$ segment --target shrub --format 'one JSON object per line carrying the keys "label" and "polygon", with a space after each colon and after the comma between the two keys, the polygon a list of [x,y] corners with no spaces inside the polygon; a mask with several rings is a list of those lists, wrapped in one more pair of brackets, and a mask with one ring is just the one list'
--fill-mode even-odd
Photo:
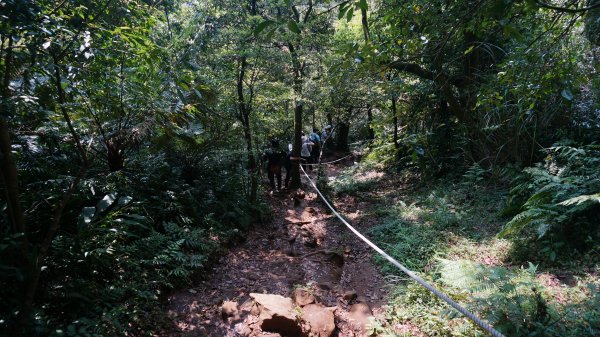
{"label": "shrub", "polygon": [[557,146],[547,149],[548,154],[543,164],[525,169],[524,174],[510,193],[507,211],[518,210],[517,214],[505,225],[499,236],[526,238],[527,243],[538,241],[536,245],[545,256],[547,260],[554,261],[559,251],[570,253],[574,251],[584,252],[595,247],[600,240],[600,185],[600,145],[588,145],[579,147],[565,146]]}
{"label": "shrub", "polygon": [[[36,318],[28,325],[27,335],[86,336],[148,335],[171,323],[161,311],[161,299],[171,290],[189,284],[210,264],[222,246],[243,239],[243,231],[265,214],[267,207],[261,202],[253,206],[247,202],[244,165],[239,156],[228,156],[194,138],[173,136],[156,140],[154,149],[145,149],[128,157],[126,168],[117,172],[90,171],[74,194],[65,210],[60,229],[55,237],[44,265],[34,309]],[[0,239],[0,282],[11,285],[1,288],[0,331],[13,323],[15,311],[20,305],[23,274],[14,264],[15,257],[19,256],[19,237],[10,236]],[[73,177],[52,175],[45,171],[28,170],[22,181],[32,205],[39,198],[52,201],[59,197]],[[33,236],[46,230],[49,212],[36,212],[35,224],[41,228]],[[36,156],[24,152],[22,159],[23,165],[40,165]]]}
{"label": "shrub", "polygon": [[[491,267],[465,260],[451,261],[442,259],[438,261],[436,272],[424,277],[436,287],[492,325],[507,336],[526,337],[533,336],[562,337],[597,336],[600,319],[600,296],[596,285],[589,283],[587,292],[592,295],[585,299],[581,292],[572,299],[572,304],[560,305],[550,300],[549,290],[538,283],[535,277],[536,267],[531,264],[525,269],[511,270],[501,267]],[[395,299],[388,312],[390,326],[404,323],[409,321],[427,335],[462,336],[488,336],[480,328],[424,288],[411,281],[397,286],[393,295]]]}

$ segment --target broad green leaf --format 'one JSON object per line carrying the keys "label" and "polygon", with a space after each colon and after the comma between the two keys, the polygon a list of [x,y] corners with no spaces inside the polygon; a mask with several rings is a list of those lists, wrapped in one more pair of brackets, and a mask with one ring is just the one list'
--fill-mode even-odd
{"label": "broad green leaf", "polygon": [[273,29],[268,32],[267,31],[266,37],[265,35],[266,40],[272,40],[274,35],[276,31],[276,29]]}
{"label": "broad green leaf", "polygon": [[100,200],[96,206],[98,213],[100,213],[104,211],[110,207],[115,201],[116,199],[116,194],[114,193],[110,193],[112,194],[105,195],[103,199],[101,201]]}
{"label": "broad green leaf", "polygon": [[464,55],[466,55],[472,52],[473,51],[475,46],[474,45],[470,46],[466,51],[465,49]]}
{"label": "broad green leaf", "polygon": [[588,202],[596,202],[600,203],[600,193],[595,193],[597,194],[586,195],[582,195],[568,199],[559,203],[559,205],[565,206],[578,205]]}
{"label": "broad green leaf", "polygon": [[119,207],[120,206],[124,206],[130,203],[133,199],[132,197],[128,196],[124,196],[119,198],[117,203]]}
{"label": "broad green leaf", "polygon": [[521,41],[523,40],[523,36],[520,32],[513,24],[509,23],[503,26],[503,31],[506,36],[511,37],[517,40],[517,41]]}
{"label": "broad green leaf", "polygon": [[96,207],[84,207],[81,212],[79,217],[78,224],[80,227],[84,227],[90,224],[94,216],[96,211]]}
{"label": "broad green leaf", "polygon": [[505,11],[507,6],[504,0],[495,0],[492,5],[489,9],[490,14],[491,14],[496,17],[501,17]]}
{"label": "broad green leaf", "polygon": [[297,24],[294,20],[289,20],[287,26],[289,30],[297,34],[300,34],[300,30]]}
{"label": "broad green leaf", "polygon": [[348,7],[347,5],[343,5],[339,7],[338,20],[342,19],[346,14]]}
{"label": "broad green leaf", "polygon": [[539,8],[535,0],[525,0],[526,8],[530,10],[538,10]]}
{"label": "broad green leaf", "polygon": [[353,17],[354,11],[354,9],[352,8],[350,8],[347,13],[346,15],[346,19],[347,21],[351,21]]}
{"label": "broad green leaf", "polygon": [[253,32],[255,36],[260,34],[264,29],[270,25],[274,24],[275,22],[271,20],[265,20],[257,25],[257,26],[254,30],[254,32]]}

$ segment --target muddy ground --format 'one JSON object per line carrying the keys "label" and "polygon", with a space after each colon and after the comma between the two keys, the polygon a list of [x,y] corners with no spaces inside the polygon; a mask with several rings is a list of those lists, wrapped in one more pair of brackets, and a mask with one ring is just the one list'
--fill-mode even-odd
{"label": "muddy ground", "polygon": [[[317,302],[334,311],[335,329],[331,336],[367,336],[368,316],[380,316],[386,296],[383,276],[373,264],[371,251],[328,211],[304,176],[303,189],[294,192],[286,191],[266,195],[272,209],[272,222],[262,226],[257,226],[248,233],[245,242],[233,248],[215,264],[203,281],[191,288],[179,291],[168,298],[168,311],[177,328],[173,331],[165,332],[164,336],[277,336],[280,334],[264,331],[257,324],[257,313],[244,310],[250,300],[250,293],[276,294],[288,297],[298,288],[306,290],[315,297]],[[351,220],[356,228],[364,234],[372,224],[360,216],[361,205],[343,197],[335,206]],[[353,163],[353,158],[327,166],[325,173],[330,177],[336,174],[340,169]],[[224,314],[223,304],[233,300],[239,307],[241,314],[231,318]]]}

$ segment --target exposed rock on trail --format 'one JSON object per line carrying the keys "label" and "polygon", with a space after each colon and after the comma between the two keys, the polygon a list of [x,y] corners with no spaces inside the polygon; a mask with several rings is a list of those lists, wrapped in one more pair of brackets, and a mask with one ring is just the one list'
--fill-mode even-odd
{"label": "exposed rock on trail", "polygon": [[[368,316],[380,314],[382,301],[385,296],[382,277],[378,270],[372,263],[371,253],[366,245],[350,234],[336,218],[326,213],[316,194],[305,184],[306,189],[290,194],[281,194],[269,197],[273,212],[273,220],[271,224],[253,229],[247,236],[246,241],[238,247],[231,249],[214,267],[205,280],[196,285],[193,289],[184,290],[172,295],[168,299],[169,313],[175,323],[174,331],[165,331],[162,336],[296,336],[303,337],[364,336]],[[364,232],[370,224],[358,217],[353,219],[355,227]],[[343,205],[350,210],[356,205]]]}
{"label": "exposed rock on trail", "polygon": [[301,317],[302,321],[306,323],[304,327],[305,333],[310,336],[321,337],[330,337],[335,329],[335,325],[333,312],[335,311],[336,307],[327,308],[320,304],[310,304],[302,308],[302,312]]}
{"label": "exposed rock on trail", "polygon": [[295,307],[291,299],[280,295],[251,293],[250,296],[258,307],[259,313],[257,325],[262,331],[279,333],[288,336],[301,336],[302,332],[302,328],[299,323],[298,314],[294,311]]}

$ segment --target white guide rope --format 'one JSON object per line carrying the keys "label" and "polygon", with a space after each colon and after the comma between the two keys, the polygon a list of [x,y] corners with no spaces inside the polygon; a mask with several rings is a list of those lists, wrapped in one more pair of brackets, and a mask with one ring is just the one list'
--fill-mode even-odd
{"label": "white guide rope", "polygon": [[300,164],[300,168],[318,194],[332,212],[357,236],[368,245],[384,257],[391,263],[404,272],[408,276],[433,293],[438,297],[446,302],[458,311],[470,319],[480,327],[495,337],[505,337],[503,334],[496,330],[486,322],[481,319],[453,300],[446,295],[435,288],[420,277],[408,269],[364,236],[344,219],[332,206],[323,195]]}
{"label": "white guide rope", "polygon": [[312,166],[325,165],[332,164],[343,160],[353,155],[351,154],[349,154],[343,157],[332,161],[319,163],[303,164],[302,165],[308,166]]}

